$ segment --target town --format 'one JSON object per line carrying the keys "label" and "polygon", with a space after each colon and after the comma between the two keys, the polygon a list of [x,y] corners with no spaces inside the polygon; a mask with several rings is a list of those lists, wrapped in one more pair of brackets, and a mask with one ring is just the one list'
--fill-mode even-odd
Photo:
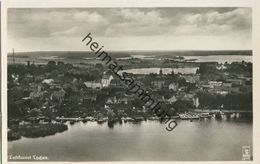
{"label": "town", "polygon": [[[25,64],[8,64],[8,140],[15,140],[21,138],[21,136],[30,137],[37,137],[50,135],[67,130],[66,121],[73,125],[76,121],[96,121],[101,124],[107,122],[110,127],[116,122],[130,122],[150,120],[159,120],[159,118],[132,92],[124,85],[120,79],[116,76],[102,63],[88,63],[87,66],[83,64],[81,66],[54,60],[50,60],[45,64],[35,64],[34,61],[29,61]],[[214,114],[216,118],[222,118],[221,113],[225,112],[228,118],[233,114],[252,121],[252,63],[243,61],[242,62],[222,63],[212,62],[196,63],[192,61],[181,61],[182,57],[177,57],[173,60],[163,59],[158,73],[143,74],[141,73],[128,73],[156,100],[161,102],[161,108],[169,114],[175,119],[189,119],[191,120],[199,118],[210,117]],[[176,68],[197,66],[198,68],[195,73],[186,73],[175,72],[173,68],[170,73],[164,73],[162,69],[169,66]],[[132,63],[126,66],[128,69],[144,67],[149,68],[149,63],[143,60],[132,58],[122,61]]]}

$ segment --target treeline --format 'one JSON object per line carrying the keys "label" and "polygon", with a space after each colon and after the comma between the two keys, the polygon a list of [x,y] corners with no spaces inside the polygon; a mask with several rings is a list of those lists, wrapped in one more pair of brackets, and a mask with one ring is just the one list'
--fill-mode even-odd
{"label": "treeline", "polygon": [[224,96],[217,94],[213,94],[206,92],[199,92],[198,94],[200,106],[200,108],[205,109],[217,109],[222,108],[228,110],[243,110],[252,111],[252,92],[248,93],[231,93]]}

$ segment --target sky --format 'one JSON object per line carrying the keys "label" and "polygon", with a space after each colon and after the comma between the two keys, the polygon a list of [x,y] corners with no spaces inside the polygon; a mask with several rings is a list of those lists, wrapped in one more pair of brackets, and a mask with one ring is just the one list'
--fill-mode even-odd
{"label": "sky", "polygon": [[12,8],[8,9],[8,51],[12,51],[13,47],[17,52],[28,51],[89,51],[89,49],[80,41],[90,32],[93,39],[100,45],[104,46],[103,50],[121,51],[136,50],[211,50],[247,50],[252,49],[252,12],[251,8],[171,8],[67,8],[51,9],[45,8],[29,9],[19,8]]}

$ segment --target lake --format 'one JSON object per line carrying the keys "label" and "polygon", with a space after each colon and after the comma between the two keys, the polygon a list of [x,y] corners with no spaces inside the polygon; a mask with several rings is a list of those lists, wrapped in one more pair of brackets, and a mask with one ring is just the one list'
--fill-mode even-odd
{"label": "lake", "polygon": [[236,62],[241,62],[243,61],[248,62],[252,62],[252,58],[253,58],[252,56],[240,55],[211,55],[207,56],[184,56],[185,60],[194,60],[194,62],[212,62],[225,63],[225,62],[229,63]]}
{"label": "lake", "polygon": [[[29,61],[35,61],[35,64],[44,64],[51,60],[58,61],[62,61],[66,63],[77,64],[81,63],[92,62],[95,60],[100,60],[99,58],[95,59],[93,55],[89,56],[86,53],[86,56],[77,56],[68,58],[68,57],[61,54],[57,54],[57,56],[32,56],[24,57],[17,55],[15,58],[15,62],[18,63],[22,63],[26,64],[28,60]],[[185,59],[180,61],[189,60],[193,60],[193,62],[215,62],[222,63],[229,62],[227,63],[236,62],[242,62],[243,60],[247,62],[252,62],[252,56],[246,55],[211,55],[205,56],[207,55],[202,56],[196,55],[198,56],[183,56],[184,58]],[[133,58],[137,59],[148,60],[161,60],[166,58],[144,55],[132,55],[129,57],[116,57],[112,59],[128,60]],[[8,63],[12,63],[12,57],[8,55]]]}
{"label": "lake", "polygon": [[[246,55],[195,55],[197,56],[193,55],[195,56],[181,56],[179,57],[184,57],[184,59],[180,59],[176,61],[183,61],[188,60],[188,61],[192,60],[192,62],[214,62],[223,63],[223,65],[226,61],[228,63],[237,62],[241,62],[243,61],[248,62],[252,62],[252,56]],[[166,58],[161,57],[157,57],[140,55],[131,55],[131,57],[127,57],[119,58],[116,59],[125,60],[134,59],[151,60],[161,60]],[[171,57],[167,58],[167,59],[171,59]],[[177,56],[172,56],[175,57]]]}
{"label": "lake", "polygon": [[242,160],[242,146],[252,146],[252,122],[245,122],[238,119],[223,120],[218,121],[213,118],[206,120],[198,120],[193,122],[181,120],[178,121],[178,126],[171,132],[165,131],[165,124],[157,121],[145,121],[138,123],[129,123],[115,124],[113,128],[108,127],[107,123],[101,124],[94,122],[89,122],[85,123],[79,122],[72,125],[68,124],[69,128],[67,131],[43,138],[34,138],[36,139],[24,138],[16,141],[8,142],[9,155],[38,155],[47,156],[50,161],[163,161],[212,160],[216,161],[223,160]]}
{"label": "lake", "polygon": [[185,68],[144,68],[128,69],[124,70],[124,72],[136,74],[149,74],[154,73],[159,74],[160,70],[161,69],[162,69],[162,73],[165,74],[170,74],[173,70],[175,74],[179,73],[186,74],[195,74],[198,68],[199,69],[198,67],[187,67]]}

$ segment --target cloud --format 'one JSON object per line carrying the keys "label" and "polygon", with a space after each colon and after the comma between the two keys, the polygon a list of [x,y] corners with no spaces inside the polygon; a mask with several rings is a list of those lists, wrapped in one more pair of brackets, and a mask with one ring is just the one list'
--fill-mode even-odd
{"label": "cloud", "polygon": [[73,13],[73,14],[71,19],[75,19],[74,20],[79,22],[84,21],[82,22],[86,21],[88,23],[102,24],[106,24],[108,23],[104,16],[96,12],[91,12],[93,13],[86,11],[79,11],[81,12],[77,12]]}
{"label": "cloud", "polygon": [[143,26],[146,25],[156,25],[154,26],[161,25],[165,25],[169,23],[170,21],[170,19],[166,17],[164,19],[161,15],[159,11],[152,10],[150,11],[144,11],[136,9],[121,9],[123,10],[119,10],[118,15],[122,15],[123,19],[125,19],[130,24]]}
{"label": "cloud", "polygon": [[[251,8],[168,8],[79,8],[55,8],[51,9],[43,8],[28,9],[24,8],[14,8],[8,9],[8,38],[10,42],[23,47],[23,44],[28,44],[26,47],[32,47],[34,42],[29,41],[32,40],[36,41],[42,40],[46,41],[45,44],[55,43],[55,44],[47,46],[50,50],[54,46],[72,38],[76,40],[84,36],[90,32],[97,38],[101,38],[112,47],[116,47],[119,45],[127,49],[141,49],[136,46],[144,46],[144,41],[150,40],[144,38],[156,38],[160,41],[156,42],[161,48],[170,49],[174,42],[183,43],[185,38],[194,41],[189,42],[184,46],[178,46],[182,49],[190,46],[188,43],[195,44],[196,40],[201,40],[201,43],[196,44],[197,47],[206,47],[206,40],[215,44],[222,39],[226,41],[224,47],[240,47],[244,45],[247,49],[251,44],[252,18],[252,12]],[[68,41],[64,46],[69,48],[78,47],[70,42],[71,46],[67,46]],[[27,40],[26,42],[18,43],[18,40]],[[110,44],[108,40],[112,40],[116,42]],[[167,38],[167,45],[163,38]],[[227,44],[233,39],[233,43]],[[133,41],[139,44],[134,44]],[[150,47],[147,44],[145,47]],[[130,44],[134,45],[132,48]]]}
{"label": "cloud", "polygon": [[[230,31],[242,30],[246,30],[250,31],[251,29],[251,20],[252,22],[251,13],[251,9],[245,8],[239,8],[234,10],[226,12],[210,11],[209,11],[205,13],[201,13],[193,14],[191,13],[184,15],[184,18],[181,23],[180,26],[184,26],[191,25],[193,26],[193,33],[191,29],[187,34],[197,33],[208,34],[224,34]],[[197,29],[202,29],[200,30]]]}
{"label": "cloud", "polygon": [[225,34],[226,32],[238,30],[251,30],[251,9],[247,8],[235,8],[231,10],[223,11],[216,8],[211,8],[208,10],[203,9],[199,10],[182,10],[179,8],[168,8],[166,13],[163,8],[129,9],[114,9],[109,9],[9,9],[8,18],[8,32],[11,37],[36,37],[65,36],[78,36],[85,32],[91,31],[97,35],[104,36],[132,36],[169,35],[194,35]]}
{"label": "cloud", "polygon": [[78,32],[78,27],[75,27],[75,26],[67,30],[61,31],[59,31],[51,33],[51,36],[68,36],[69,34],[69,36],[72,35],[73,35]]}

